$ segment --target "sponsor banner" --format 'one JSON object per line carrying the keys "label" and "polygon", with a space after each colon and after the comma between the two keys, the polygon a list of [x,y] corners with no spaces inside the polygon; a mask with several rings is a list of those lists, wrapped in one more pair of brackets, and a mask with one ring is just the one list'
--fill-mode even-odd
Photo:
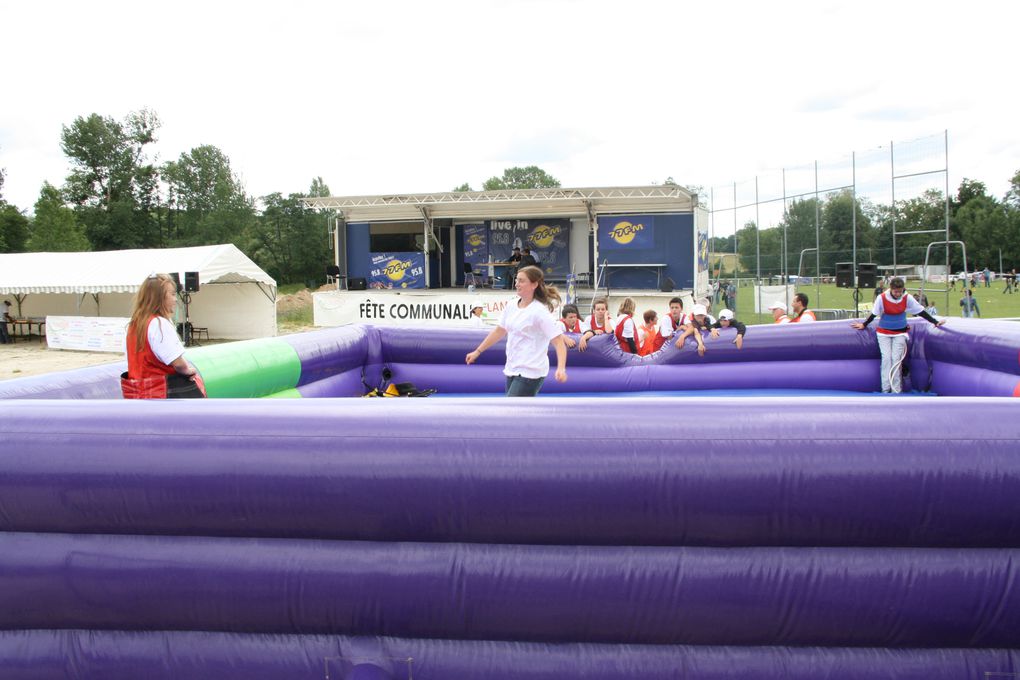
{"label": "sponsor banner", "polygon": [[471,307],[479,304],[483,307],[482,320],[488,325],[496,325],[504,308],[518,299],[514,293],[483,295],[460,294],[440,295],[401,295],[389,293],[363,294],[353,292],[329,291],[313,294],[314,325],[331,327],[355,323],[412,327],[428,326],[469,327],[475,324],[471,319]]}
{"label": "sponsor banner", "polygon": [[630,216],[599,216],[598,221],[598,241],[599,251],[624,249],[631,250],[654,249],[654,217],[649,215],[632,215]]}
{"label": "sponsor banner", "polygon": [[369,287],[375,289],[406,289],[425,288],[424,267],[424,255],[419,252],[395,252],[391,253],[372,253],[371,258],[371,265],[369,281]]}
{"label": "sponsor banner", "polygon": [[481,264],[488,261],[489,254],[488,237],[488,230],[485,224],[469,224],[463,226],[464,263],[469,263],[476,267]]}
{"label": "sponsor banner", "polygon": [[514,247],[531,248],[532,254],[541,266],[547,278],[551,277],[565,279],[570,272],[569,253],[569,219],[530,219],[496,220],[489,221],[489,251],[494,261],[503,262],[508,260]]}
{"label": "sponsor banner", "polygon": [[708,270],[709,254],[709,236],[707,232],[701,231],[697,231],[697,271],[700,273]]}
{"label": "sponsor banner", "polygon": [[126,328],[131,319],[118,317],[46,316],[46,340],[49,348],[125,354]]}

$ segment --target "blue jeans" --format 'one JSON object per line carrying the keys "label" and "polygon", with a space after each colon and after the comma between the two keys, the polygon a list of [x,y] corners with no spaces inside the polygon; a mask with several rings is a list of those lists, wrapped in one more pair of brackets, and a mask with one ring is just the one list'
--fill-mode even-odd
{"label": "blue jeans", "polygon": [[537,395],[541,388],[545,379],[544,377],[532,379],[517,375],[519,376],[507,376],[505,394],[508,397],[533,397]]}

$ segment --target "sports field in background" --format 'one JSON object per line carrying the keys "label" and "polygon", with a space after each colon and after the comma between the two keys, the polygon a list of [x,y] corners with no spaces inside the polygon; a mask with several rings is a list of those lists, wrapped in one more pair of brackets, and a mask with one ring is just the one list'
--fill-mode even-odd
{"label": "sports field in background", "polygon": [[[982,284],[973,289],[981,313],[980,318],[1020,318],[1020,293],[1004,294],[1005,283],[1001,280],[991,282],[991,287],[985,288]],[[806,293],[809,298],[809,307],[813,309],[854,309],[852,289],[838,288],[833,284],[826,284],[817,289],[814,285],[796,287],[797,291]],[[958,283],[955,290],[950,290],[947,307],[945,292],[934,292],[935,289],[945,289],[945,284],[932,284],[924,290],[930,302],[937,308],[939,316],[960,318],[962,309],[958,304],[962,296],[963,285]],[[771,313],[754,315],[753,286],[740,286],[737,295],[737,318],[747,324],[772,323]],[[862,303],[873,303],[875,289],[861,289],[860,294]],[[908,291],[916,296],[918,281],[908,281]],[[716,312],[725,305],[713,306]],[[862,312],[865,318],[868,312]]]}

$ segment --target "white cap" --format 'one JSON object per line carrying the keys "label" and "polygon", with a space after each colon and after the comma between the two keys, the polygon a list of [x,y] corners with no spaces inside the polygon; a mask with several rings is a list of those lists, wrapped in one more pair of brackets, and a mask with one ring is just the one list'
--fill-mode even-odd
{"label": "white cap", "polygon": [[776,302],[766,308],[769,310],[773,310],[778,309],[784,312],[788,311],[785,303],[781,302]]}
{"label": "white cap", "polygon": [[734,317],[734,312],[728,309],[723,309],[719,314],[719,320],[732,320]]}
{"label": "white cap", "polygon": [[477,308],[483,308],[483,304],[476,302],[471,304],[470,310],[472,310],[472,311]]}
{"label": "white cap", "polygon": [[704,304],[695,304],[692,308],[692,315],[703,315],[707,314],[707,310]]}

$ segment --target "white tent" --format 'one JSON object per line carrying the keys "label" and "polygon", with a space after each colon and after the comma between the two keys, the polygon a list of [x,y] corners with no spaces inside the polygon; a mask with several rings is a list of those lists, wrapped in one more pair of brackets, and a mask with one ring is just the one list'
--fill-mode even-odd
{"label": "white tent", "polygon": [[[199,272],[200,290],[192,294],[188,317],[194,326],[208,328],[211,338],[244,339],[276,335],[276,282],[231,243],[201,247],[92,252],[0,254],[0,294],[12,299],[13,311],[24,317],[43,317],[48,315],[122,317],[130,316],[132,297],[142,281],[152,273],[179,273],[183,282],[185,272]],[[179,305],[179,320],[183,320],[183,305]]]}

